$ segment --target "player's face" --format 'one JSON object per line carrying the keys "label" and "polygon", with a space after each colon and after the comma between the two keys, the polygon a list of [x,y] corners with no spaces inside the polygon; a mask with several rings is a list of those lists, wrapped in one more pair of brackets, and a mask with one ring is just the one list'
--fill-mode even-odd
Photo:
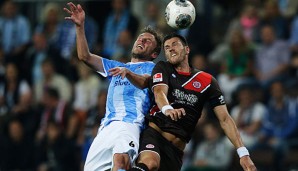
{"label": "player's face", "polygon": [[165,55],[167,59],[170,63],[174,65],[178,65],[182,63],[183,62],[185,62],[187,57],[189,53],[189,50],[188,46],[184,46],[179,38],[175,37],[165,41],[164,43],[164,47]]}
{"label": "player's face", "polygon": [[151,60],[152,57],[155,52],[154,51],[157,45],[154,35],[153,35],[149,33],[143,33],[141,34],[140,34],[134,44],[132,51],[132,56],[136,58],[147,60]]}

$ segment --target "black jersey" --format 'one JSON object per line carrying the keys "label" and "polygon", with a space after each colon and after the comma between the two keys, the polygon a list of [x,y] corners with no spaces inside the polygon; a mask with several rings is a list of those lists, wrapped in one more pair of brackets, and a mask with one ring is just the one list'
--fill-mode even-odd
{"label": "black jersey", "polygon": [[215,78],[209,74],[205,72],[193,69],[192,68],[191,73],[183,73],[177,72],[171,64],[167,62],[160,61],[155,67],[152,72],[152,78],[150,82],[151,91],[157,85],[168,85],[168,92],[167,96],[168,100],[174,108],[184,108],[187,114],[177,121],[173,121],[170,117],[165,116],[158,108],[156,104],[153,108],[152,108],[148,117],[149,121],[153,122],[161,129],[166,132],[173,134],[178,137],[187,142],[189,141],[197,123],[197,122],[201,115],[201,113],[205,103],[208,102],[212,108],[216,107],[216,106],[225,104],[225,102],[221,91]]}

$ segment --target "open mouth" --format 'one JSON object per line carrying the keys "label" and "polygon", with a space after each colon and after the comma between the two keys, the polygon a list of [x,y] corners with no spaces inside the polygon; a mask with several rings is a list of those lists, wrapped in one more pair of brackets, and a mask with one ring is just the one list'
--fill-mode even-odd
{"label": "open mouth", "polygon": [[173,57],[178,56],[176,55],[178,54],[174,53],[170,55],[172,56],[170,57]]}
{"label": "open mouth", "polygon": [[137,45],[137,48],[143,49],[145,48],[141,45]]}

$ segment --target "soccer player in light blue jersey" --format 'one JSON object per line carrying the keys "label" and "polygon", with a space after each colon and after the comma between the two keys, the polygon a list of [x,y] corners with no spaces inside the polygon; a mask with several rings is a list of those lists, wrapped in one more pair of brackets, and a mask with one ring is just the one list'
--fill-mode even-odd
{"label": "soccer player in light blue jersey", "polygon": [[[94,54],[90,53],[88,47],[84,27],[85,13],[80,5],[75,5],[70,2],[67,8],[63,8],[70,16],[64,18],[71,21],[76,25],[76,35],[78,58],[103,76],[108,78],[110,82],[108,91],[106,109],[106,113],[101,125],[99,128],[98,133],[91,146],[88,153],[84,168],[85,171],[103,171],[112,169],[114,171],[125,170],[129,169],[138,152],[140,131],[142,130],[144,119],[144,115],[147,114],[151,106],[148,89],[140,89],[134,86],[127,78],[121,77],[121,75],[113,76],[112,72],[115,70],[120,70],[125,67],[130,72],[141,75],[150,75],[155,63],[151,62],[159,55],[161,48],[161,38],[159,34],[149,27],[145,28],[138,37],[132,48],[131,55],[131,62],[125,64],[120,62],[106,59]],[[136,81],[147,81],[141,77]]]}

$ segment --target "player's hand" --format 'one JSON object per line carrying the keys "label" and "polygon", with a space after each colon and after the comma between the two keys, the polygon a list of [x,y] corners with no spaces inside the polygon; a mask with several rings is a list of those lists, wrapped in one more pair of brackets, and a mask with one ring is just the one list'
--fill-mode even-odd
{"label": "player's hand", "polygon": [[240,158],[240,163],[244,171],[257,171],[257,169],[252,161],[249,156],[244,156]]}
{"label": "player's hand", "polygon": [[186,114],[185,110],[182,108],[178,108],[180,109],[169,109],[165,111],[165,115],[168,116],[170,116],[172,120],[177,121],[183,117],[181,116],[185,116]]}
{"label": "player's hand", "polygon": [[85,17],[85,13],[80,4],[76,5],[75,5],[71,2],[67,3],[67,4],[69,8],[68,10],[68,8],[64,8],[64,12],[65,11],[70,15],[69,17],[65,17],[66,20],[71,20],[73,22],[78,26],[82,26],[84,23]]}
{"label": "player's hand", "polygon": [[116,76],[120,75],[123,80],[125,78],[128,73],[129,75],[130,70],[126,69],[128,68],[122,67],[116,67],[111,69],[110,69],[107,71],[111,74],[108,75],[112,76]]}

